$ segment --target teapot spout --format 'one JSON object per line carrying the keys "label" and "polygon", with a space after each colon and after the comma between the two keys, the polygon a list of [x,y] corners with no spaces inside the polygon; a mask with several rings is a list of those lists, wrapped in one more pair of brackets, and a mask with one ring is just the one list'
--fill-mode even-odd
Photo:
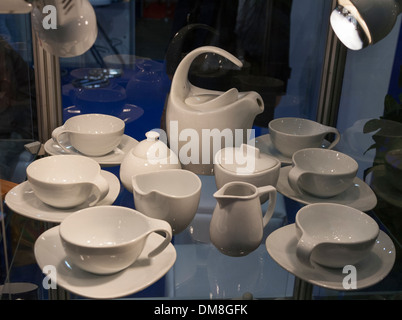
{"label": "teapot spout", "polygon": [[254,117],[263,112],[264,110],[264,102],[260,94],[254,91],[249,91],[251,92],[245,92],[243,97],[240,98],[244,99],[244,104],[248,106],[250,112],[253,113]]}

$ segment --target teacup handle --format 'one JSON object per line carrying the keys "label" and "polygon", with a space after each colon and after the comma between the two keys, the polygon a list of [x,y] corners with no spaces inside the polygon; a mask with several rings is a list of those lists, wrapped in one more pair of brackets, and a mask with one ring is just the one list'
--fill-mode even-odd
{"label": "teacup handle", "polygon": [[95,190],[94,194],[96,198],[90,204],[89,202],[89,206],[93,206],[97,203],[105,198],[109,191],[109,184],[105,178],[100,174],[95,178],[95,180],[90,182],[90,184],[92,184],[94,190]]}
{"label": "teacup handle", "polygon": [[292,167],[288,174],[288,181],[291,188],[299,194],[304,194],[299,186],[299,180],[306,172],[296,167]]}
{"label": "teacup handle", "polygon": [[65,151],[69,153],[70,153],[70,149],[69,151],[65,146],[63,146],[59,139],[60,135],[68,132],[70,131],[66,130],[64,126],[62,126],[55,128],[52,132],[52,139]]}
{"label": "teacup handle", "polygon": [[153,232],[161,232],[165,234],[165,238],[162,243],[161,243],[154,249],[148,254],[148,258],[152,258],[154,257],[163,251],[169,244],[172,239],[172,229],[169,223],[163,220],[148,217],[148,221],[150,225],[151,229],[148,233],[149,234]]}
{"label": "teacup handle", "polygon": [[333,149],[339,142],[341,137],[340,133],[336,128],[328,126],[324,126],[326,127],[326,134],[333,133],[335,134],[335,138],[333,142],[328,146],[328,149]]}
{"label": "teacup handle", "polygon": [[299,239],[299,240],[296,247],[296,255],[299,260],[304,264],[308,266],[312,267],[311,260],[311,256],[315,247],[316,247],[317,243],[316,243],[311,239],[307,237],[303,236]]}
{"label": "teacup handle", "polygon": [[277,195],[276,188],[272,186],[268,185],[270,186],[266,186],[260,187],[258,189],[258,193],[259,197],[264,196],[262,195],[268,194],[269,196],[269,203],[266,211],[263,217],[263,227],[265,227],[268,223],[272,216],[273,215],[276,204],[276,199]]}

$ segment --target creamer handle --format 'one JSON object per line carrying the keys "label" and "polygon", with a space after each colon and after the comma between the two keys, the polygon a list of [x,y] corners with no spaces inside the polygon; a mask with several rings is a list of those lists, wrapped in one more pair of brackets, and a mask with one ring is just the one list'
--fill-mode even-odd
{"label": "creamer handle", "polygon": [[269,203],[266,211],[263,217],[263,228],[267,225],[273,214],[276,206],[276,198],[277,194],[276,189],[275,187],[268,185],[270,186],[259,187],[258,189],[258,193],[259,197],[260,197],[265,194],[269,194]]}

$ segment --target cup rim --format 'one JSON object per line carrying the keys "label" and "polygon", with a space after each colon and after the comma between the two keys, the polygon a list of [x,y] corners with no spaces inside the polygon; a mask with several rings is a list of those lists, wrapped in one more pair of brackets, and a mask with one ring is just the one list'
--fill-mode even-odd
{"label": "cup rim", "polygon": [[[303,216],[303,212],[308,212],[308,210],[313,207],[336,207],[340,209],[339,211],[344,212],[341,210],[348,210],[351,215],[358,215],[365,218],[367,222],[372,222],[370,223],[373,227],[372,234],[365,239],[360,240],[351,242],[341,241],[340,243],[347,245],[355,245],[366,243],[376,239],[379,233],[379,226],[377,222],[370,216],[367,213],[346,205],[335,203],[313,203],[315,204],[310,204],[303,207],[297,212],[295,219],[295,226],[302,231],[302,238],[305,234],[305,229],[302,224],[300,220]],[[332,239],[328,239],[327,241],[321,243],[339,243]],[[311,234],[306,236],[311,237]]]}
{"label": "cup rim", "polygon": [[[91,158],[80,155],[66,155],[53,155],[36,160],[29,164],[26,170],[27,177],[32,181],[32,180],[37,182],[50,184],[55,185],[67,185],[73,183],[81,182],[87,180],[77,181],[48,181],[47,179],[43,179],[41,175],[40,175],[35,171],[38,166],[42,166],[54,159],[79,159],[79,161],[84,161],[90,165],[100,174],[101,168],[98,162]],[[37,169],[38,171],[42,169]]]}
{"label": "cup rim", "polygon": [[[222,197],[240,200],[249,200],[258,197],[258,187],[251,183],[243,181],[231,181],[226,183],[212,195],[215,197]],[[253,193],[249,195],[242,195],[238,196],[238,195],[225,194],[226,190],[235,185],[240,185],[244,187],[247,187],[253,190]]]}
{"label": "cup rim", "polygon": [[279,134],[291,137],[309,137],[318,136],[326,132],[322,131],[308,134],[297,134],[285,132],[274,127],[272,126],[279,122],[285,120],[285,121],[289,120],[305,122],[312,123],[318,127],[323,129],[324,125],[320,123],[313,120],[304,118],[296,117],[280,117],[282,118],[277,118],[272,120],[268,123],[268,127],[270,131],[275,131],[275,133],[279,133]]}
{"label": "cup rim", "polygon": [[[64,124],[64,126],[69,123],[73,121],[77,120],[77,118],[87,118],[94,117],[98,118],[109,119],[115,122],[116,126],[117,127],[113,130],[108,132],[101,133],[101,134],[105,135],[108,134],[112,134],[120,131],[125,129],[125,122],[121,119],[118,117],[112,115],[96,113],[90,113],[86,114],[82,114],[76,115],[67,119]],[[74,133],[90,134],[92,133],[78,131]]]}
{"label": "cup rim", "polygon": [[[337,154],[341,155],[344,159],[350,162],[350,165],[349,170],[336,173],[339,174],[350,174],[354,172],[356,174],[358,170],[358,166],[359,166],[356,160],[352,157],[342,152],[330,149],[318,148],[306,148],[297,151],[293,153],[292,158],[292,164],[296,164],[297,160],[296,159],[300,154],[312,151],[317,152],[324,153]],[[320,175],[329,175],[333,176],[334,174],[332,173],[320,172]]]}
{"label": "cup rim", "polygon": [[[194,173],[190,171],[181,169],[168,169],[166,170],[154,171],[142,173],[137,174],[132,176],[131,181],[133,185],[134,185],[134,180],[138,177],[151,176],[161,174],[163,175],[171,173],[185,174],[186,175],[191,176],[196,183],[197,185],[194,191],[185,195],[175,195],[161,191],[156,188],[151,189],[150,191],[145,193],[140,193],[143,194],[147,194],[151,192],[158,192],[158,193],[167,197],[178,199],[184,199],[196,195],[201,192],[202,184],[201,179]],[[133,187],[133,192],[134,190],[134,186]]]}
{"label": "cup rim", "polygon": [[[60,223],[59,230],[59,234],[62,239],[68,244],[84,249],[97,250],[116,249],[120,249],[124,247],[128,246],[136,242],[141,239],[148,234],[151,229],[150,228],[141,234],[129,240],[122,241],[121,243],[101,246],[85,244],[77,241],[70,233],[66,234],[67,223],[69,223],[77,217],[84,215],[87,213],[93,213],[93,211],[101,210],[108,209],[117,210],[129,214],[134,214],[141,219],[147,223],[149,218],[140,212],[136,210],[121,206],[104,205],[104,206],[89,207],[77,211],[73,213],[67,217]],[[113,215],[110,210],[108,210],[107,213]]]}

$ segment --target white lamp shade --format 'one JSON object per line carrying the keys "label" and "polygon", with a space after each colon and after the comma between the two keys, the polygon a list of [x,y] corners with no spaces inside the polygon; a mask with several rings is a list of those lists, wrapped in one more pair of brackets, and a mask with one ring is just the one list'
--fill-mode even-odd
{"label": "white lamp shade", "polygon": [[32,24],[41,44],[45,50],[54,55],[60,57],[72,57],[80,55],[84,53],[91,48],[95,41],[98,33],[96,17],[93,7],[88,0],[75,0],[73,9],[66,10],[58,4],[62,2],[55,2],[47,0],[45,2],[56,4],[57,22],[55,26],[50,24],[54,18],[52,11],[47,11],[40,7],[35,6],[32,12]]}

